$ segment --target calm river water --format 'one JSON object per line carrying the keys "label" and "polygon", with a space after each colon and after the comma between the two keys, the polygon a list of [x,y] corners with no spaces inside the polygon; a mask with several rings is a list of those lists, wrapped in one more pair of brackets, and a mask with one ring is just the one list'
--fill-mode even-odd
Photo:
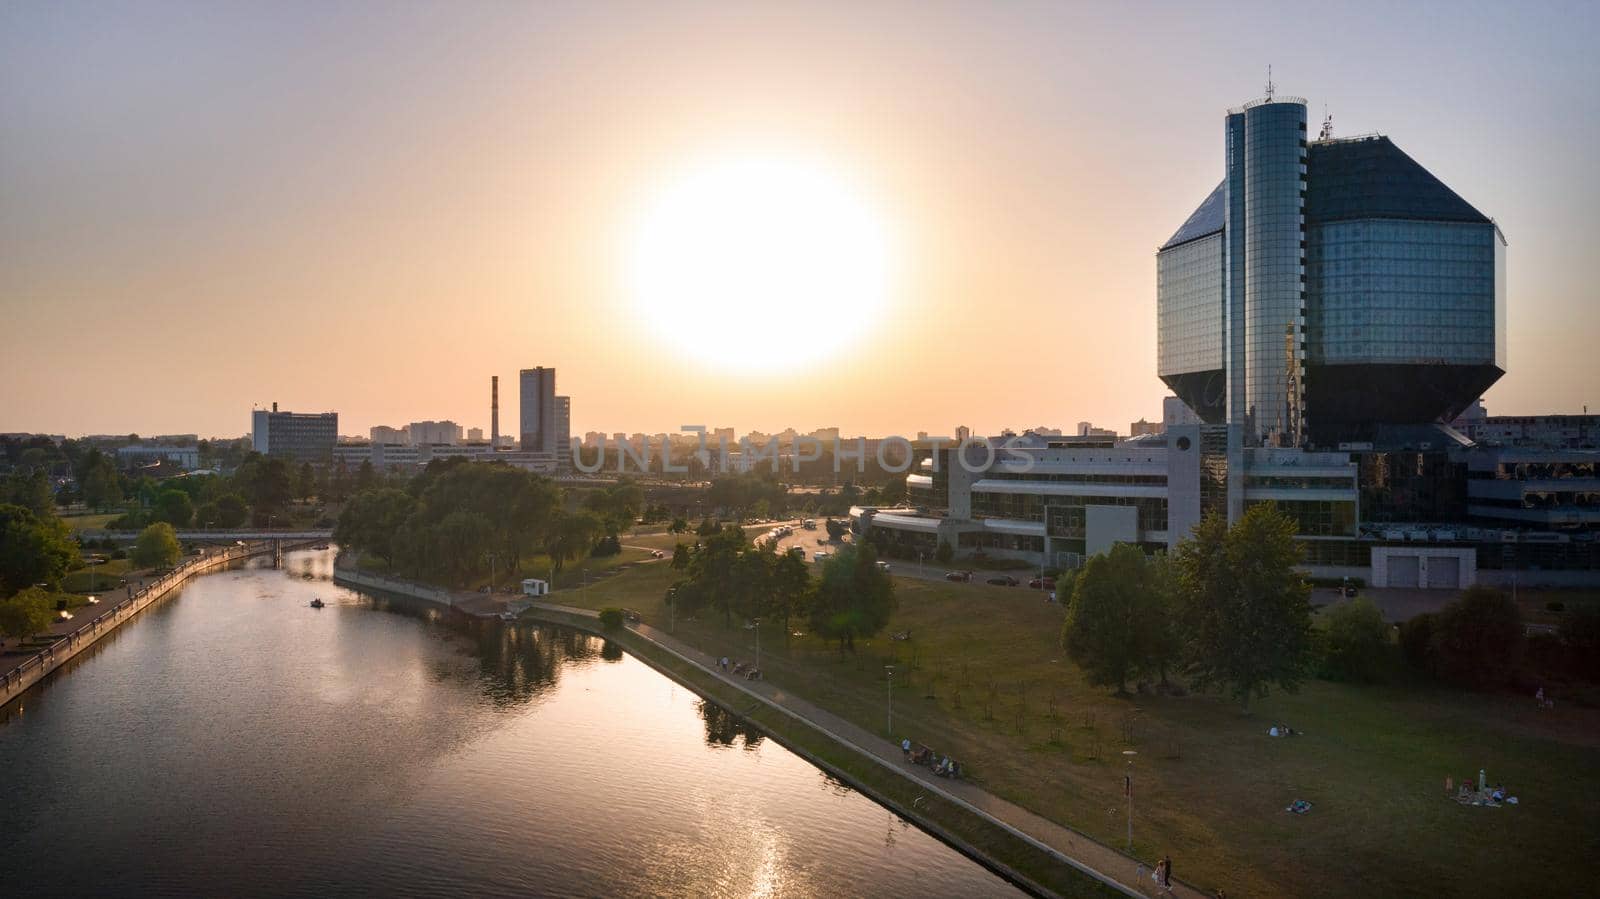
{"label": "calm river water", "polygon": [[[1009,884],[771,741],[750,734],[689,691],[598,639],[553,629],[483,625],[470,635],[429,615],[334,586],[329,552],[291,553],[282,572],[259,565],[201,577],[0,715],[0,892],[9,895],[203,895],[872,896],[901,897],[1015,895]],[[307,607],[315,595],[330,603],[322,611]]]}

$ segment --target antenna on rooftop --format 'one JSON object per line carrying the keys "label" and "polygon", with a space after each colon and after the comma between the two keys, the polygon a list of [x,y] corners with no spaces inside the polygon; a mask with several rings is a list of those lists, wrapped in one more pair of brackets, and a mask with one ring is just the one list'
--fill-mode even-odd
{"label": "antenna on rooftop", "polygon": [[1265,91],[1266,98],[1269,102],[1273,98],[1275,87],[1272,80],[1271,65],[1270,63],[1268,66],[1268,76]]}
{"label": "antenna on rooftop", "polygon": [[1327,113],[1327,108],[1325,103],[1325,117],[1319,135],[1319,141],[1331,140],[1332,136],[1333,120],[1331,114]]}

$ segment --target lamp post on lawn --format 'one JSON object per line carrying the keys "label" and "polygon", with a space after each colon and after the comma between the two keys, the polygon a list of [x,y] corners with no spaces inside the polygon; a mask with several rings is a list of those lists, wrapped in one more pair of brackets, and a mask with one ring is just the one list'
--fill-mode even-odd
{"label": "lamp post on lawn", "polygon": [[760,635],[761,619],[756,617],[753,621],[755,633],[755,666],[758,673],[761,669],[761,652]]}
{"label": "lamp post on lawn", "polygon": [[1132,833],[1132,816],[1133,804],[1132,773],[1133,757],[1137,755],[1137,751],[1129,749],[1122,752],[1127,760],[1127,767],[1125,775],[1125,797],[1127,801],[1127,847],[1129,852],[1133,850]]}
{"label": "lamp post on lawn", "polygon": [[893,735],[892,696],[892,678],[894,671],[894,665],[885,665],[887,685],[887,723],[888,727],[887,732],[891,739]]}

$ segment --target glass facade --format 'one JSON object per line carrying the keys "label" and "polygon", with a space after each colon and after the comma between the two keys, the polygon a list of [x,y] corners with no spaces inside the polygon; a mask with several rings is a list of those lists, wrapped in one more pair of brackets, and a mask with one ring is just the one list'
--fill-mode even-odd
{"label": "glass facade", "polygon": [[1497,364],[1504,354],[1497,349],[1497,316],[1500,306],[1496,267],[1498,238],[1491,224],[1389,220],[1352,220],[1313,226],[1308,247],[1307,350],[1310,361],[1321,364],[1400,363]]}
{"label": "glass facade", "polygon": [[1303,103],[1262,103],[1245,110],[1243,175],[1244,213],[1243,258],[1228,260],[1233,274],[1243,273],[1245,314],[1245,385],[1250,444],[1298,445],[1303,381],[1304,285],[1304,218],[1306,135],[1306,111]]}
{"label": "glass facade", "polygon": [[1223,235],[1219,232],[1161,251],[1157,256],[1158,326],[1158,372],[1161,376],[1223,369],[1223,361]]}
{"label": "glass facade", "polygon": [[[1278,511],[1296,521],[1298,535],[1324,537],[1357,537],[1355,502],[1319,501],[1298,501],[1263,501],[1276,507]],[[1261,503],[1257,501],[1246,501],[1246,509]]]}

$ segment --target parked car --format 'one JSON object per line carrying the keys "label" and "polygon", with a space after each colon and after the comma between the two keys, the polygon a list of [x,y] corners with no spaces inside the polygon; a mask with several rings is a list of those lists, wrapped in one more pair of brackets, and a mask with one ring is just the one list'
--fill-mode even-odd
{"label": "parked car", "polygon": [[986,579],[988,584],[993,585],[1013,587],[1018,585],[1021,582],[1017,579],[1008,575],[1000,575]]}
{"label": "parked car", "polygon": [[971,581],[973,573],[965,571],[950,571],[945,575],[945,579],[949,581],[967,583]]}
{"label": "parked car", "polygon": [[890,564],[884,561],[876,561],[876,567],[881,571],[888,573],[890,570]]}
{"label": "parked car", "polygon": [[818,551],[813,554],[813,560],[817,562],[823,562],[830,558],[831,554],[825,551]]}
{"label": "parked car", "polygon": [[1028,585],[1030,589],[1036,589],[1055,590],[1056,586],[1056,582],[1054,578],[1048,577],[1042,578],[1035,578],[1029,581]]}

